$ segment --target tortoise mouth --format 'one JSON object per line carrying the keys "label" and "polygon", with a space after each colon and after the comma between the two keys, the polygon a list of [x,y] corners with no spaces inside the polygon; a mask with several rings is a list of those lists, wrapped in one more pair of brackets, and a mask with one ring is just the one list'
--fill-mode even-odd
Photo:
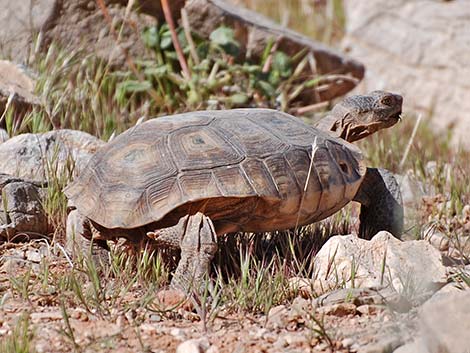
{"label": "tortoise mouth", "polygon": [[397,122],[402,120],[402,110],[399,110],[399,111],[391,116],[391,118],[395,120]]}

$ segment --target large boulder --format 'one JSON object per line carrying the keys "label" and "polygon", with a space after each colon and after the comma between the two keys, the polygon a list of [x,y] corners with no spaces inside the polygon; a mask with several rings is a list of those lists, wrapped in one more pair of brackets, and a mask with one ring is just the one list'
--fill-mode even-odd
{"label": "large boulder", "polygon": [[470,149],[470,140],[467,136],[470,129],[470,87],[467,82],[470,72],[468,61],[470,54],[470,28],[469,24],[470,14],[470,7],[467,1],[398,0],[391,3],[385,0],[372,1],[358,0],[349,0],[344,2],[347,16],[346,35],[344,41],[344,45],[352,56],[363,62],[367,68],[365,79],[359,88],[365,91],[384,88],[399,92],[406,97],[405,102],[410,107],[432,118],[434,125],[442,130],[454,127],[454,143],[461,143]]}
{"label": "large boulder", "polygon": [[[28,74],[17,65],[9,61],[4,60],[0,60],[0,115],[1,117],[8,105],[14,107],[15,112],[15,116],[19,116],[23,114],[33,106],[40,103],[39,98],[34,94],[35,82]],[[0,123],[1,128],[5,128],[5,120],[3,119]]]}
{"label": "large boulder", "polygon": [[24,62],[34,50],[34,45],[33,40],[49,17],[53,14],[56,9],[58,1],[54,0],[18,1],[0,0],[0,58],[14,58],[18,62]]}
{"label": "large boulder", "polygon": [[389,286],[410,299],[417,300],[439,288],[446,280],[446,270],[442,262],[441,255],[438,250],[425,241],[402,241],[393,237],[390,233],[383,231],[374,236],[370,241],[358,238],[353,235],[331,237],[320,250],[315,258],[315,287],[329,288],[348,287],[372,287]]}
{"label": "large boulder", "polygon": [[64,129],[37,134],[24,134],[13,137],[0,145],[0,173],[4,173],[24,178],[32,179],[40,181],[46,181],[52,176],[56,176],[60,177],[64,173],[68,173],[72,176],[77,173],[85,167],[89,159],[104,143],[104,142],[89,134],[84,132]]}
{"label": "large boulder", "polygon": [[[152,26],[156,24],[156,18],[162,18],[163,14],[159,6],[152,5],[150,1],[142,1],[141,8],[154,16],[140,14],[135,11],[125,12],[128,1],[118,0],[105,0],[108,12],[112,19],[115,33],[111,33],[102,11],[95,1],[83,0],[78,1],[66,0],[12,1],[0,0],[0,53],[0,57],[12,58],[15,62],[27,62],[31,54],[38,49],[46,50],[52,40],[67,48],[77,48],[92,52],[103,58],[117,64],[124,63],[125,59],[122,49],[128,50],[132,55],[140,56],[144,51],[144,46],[140,39],[141,30],[146,26]],[[176,14],[182,6],[182,0],[178,0],[172,7]],[[118,31],[120,38],[120,46],[116,46],[116,38]]]}

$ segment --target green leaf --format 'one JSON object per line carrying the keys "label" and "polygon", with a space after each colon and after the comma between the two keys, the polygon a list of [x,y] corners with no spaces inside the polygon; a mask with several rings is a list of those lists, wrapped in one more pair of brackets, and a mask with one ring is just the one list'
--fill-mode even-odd
{"label": "green leaf", "polygon": [[157,28],[155,27],[145,28],[142,34],[142,39],[145,45],[150,48],[158,48],[160,40],[160,36]]}
{"label": "green leaf", "polygon": [[161,37],[160,46],[162,50],[166,50],[172,47],[172,43],[171,34],[169,31],[166,31],[162,33]]}
{"label": "green leaf", "polygon": [[210,39],[212,43],[221,47],[222,47],[225,52],[234,56],[238,55],[240,45],[235,39],[234,33],[233,29],[225,26],[221,26],[214,30],[210,35]]}
{"label": "green leaf", "polygon": [[263,92],[263,93],[269,97],[273,96],[275,93],[275,88],[268,82],[261,80],[259,81],[257,81],[256,84]]}
{"label": "green leaf", "polygon": [[246,94],[240,93],[235,93],[229,97],[230,103],[235,106],[243,106],[247,104],[249,100],[249,98]]}
{"label": "green leaf", "polygon": [[159,66],[157,67],[149,67],[144,70],[145,75],[147,76],[151,76],[160,77],[164,76],[168,73],[169,69],[167,66]]}
{"label": "green leaf", "polygon": [[214,30],[210,35],[210,40],[214,43],[221,46],[229,44],[235,42],[234,36],[234,32],[231,28],[223,26],[221,26]]}
{"label": "green leaf", "polygon": [[129,81],[127,81],[121,82],[117,87],[117,89],[123,91],[121,92],[130,93],[143,92],[147,91],[152,88],[152,83],[148,81],[127,80]]}
{"label": "green leaf", "polygon": [[272,66],[272,70],[277,71],[281,77],[286,78],[292,75],[292,65],[291,58],[287,55],[284,53],[280,51],[276,51],[273,56]]}

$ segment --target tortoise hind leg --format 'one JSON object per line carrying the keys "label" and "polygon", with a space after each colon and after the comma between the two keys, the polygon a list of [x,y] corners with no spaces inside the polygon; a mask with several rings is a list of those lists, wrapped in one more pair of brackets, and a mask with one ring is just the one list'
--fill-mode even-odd
{"label": "tortoise hind leg", "polygon": [[367,172],[358,192],[353,200],[361,203],[359,237],[366,239],[370,239],[378,232],[384,230],[389,232],[399,239],[403,232],[403,219],[404,215],[400,188],[395,178],[391,172],[385,169],[367,168]]}

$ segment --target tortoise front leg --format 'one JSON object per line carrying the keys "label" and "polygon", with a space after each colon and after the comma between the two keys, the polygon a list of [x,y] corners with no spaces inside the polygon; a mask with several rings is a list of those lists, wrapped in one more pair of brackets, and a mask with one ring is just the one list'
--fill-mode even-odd
{"label": "tortoise front leg", "polygon": [[189,293],[194,289],[200,290],[204,276],[209,273],[210,264],[217,250],[217,236],[211,219],[199,212],[193,215],[184,217],[174,226],[147,233],[147,236],[155,240],[158,246],[172,248],[181,249],[181,257],[171,282],[171,287]]}
{"label": "tortoise front leg", "polygon": [[109,248],[105,240],[101,239],[95,239],[98,231],[93,227],[89,220],[78,212],[78,210],[74,209],[69,214],[67,218],[66,233],[66,250],[71,253],[74,258],[89,257],[97,264],[109,262],[109,254],[108,256]]}
{"label": "tortoise front leg", "polygon": [[353,200],[361,203],[360,223],[359,236],[365,239],[370,239],[378,232],[384,230],[391,233],[399,239],[403,232],[404,222],[404,213],[400,188],[395,178],[391,172],[385,169],[367,168],[367,172],[358,192]]}
{"label": "tortoise front leg", "polygon": [[203,285],[203,279],[209,272],[211,262],[217,250],[217,236],[211,219],[201,213],[196,213],[195,215],[189,216],[184,234],[180,244],[181,252],[181,258],[178,265],[171,282],[172,287],[189,293],[193,290],[200,290]]}

